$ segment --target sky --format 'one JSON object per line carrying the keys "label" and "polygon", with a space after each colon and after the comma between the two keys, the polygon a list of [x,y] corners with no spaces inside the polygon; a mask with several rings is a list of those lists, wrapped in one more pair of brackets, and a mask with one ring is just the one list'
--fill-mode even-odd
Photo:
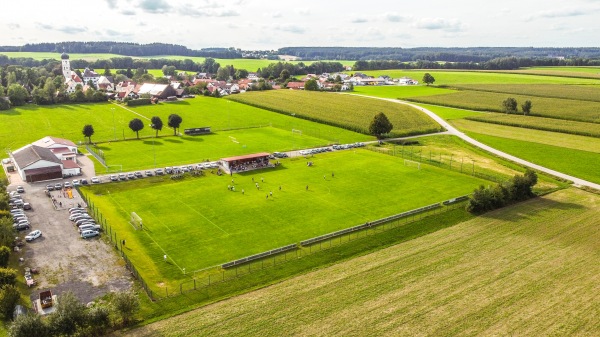
{"label": "sky", "polygon": [[58,1],[36,0],[22,0],[3,3],[0,13],[0,45],[18,46],[30,43],[76,41],[111,41],[145,43],[157,42],[179,44],[194,49],[217,47],[233,47],[248,50],[271,50],[291,46],[398,47],[406,48],[423,47],[600,47],[600,0],[574,0],[568,1],[546,0],[505,0],[501,1],[467,0],[410,0],[307,0],[297,1],[275,0],[64,0]]}

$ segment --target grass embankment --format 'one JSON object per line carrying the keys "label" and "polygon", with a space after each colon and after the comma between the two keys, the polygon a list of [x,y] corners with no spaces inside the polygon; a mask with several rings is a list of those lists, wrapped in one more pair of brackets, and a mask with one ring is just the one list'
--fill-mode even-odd
{"label": "grass embankment", "polygon": [[600,328],[600,323],[594,318],[600,315],[600,284],[597,279],[600,269],[598,218],[600,214],[600,197],[574,189],[568,189],[496,211],[407,242],[313,272],[243,295],[226,300],[129,332],[131,336],[242,335],[250,336],[279,335],[424,335],[446,336],[467,335],[594,335]]}
{"label": "grass embankment", "polygon": [[320,92],[281,90],[276,91],[250,92],[241,95],[229,96],[227,99],[288,115],[292,115],[322,123],[340,127],[361,133],[368,134],[368,126],[377,112],[384,112],[394,126],[391,133],[395,136],[402,136],[439,131],[440,126],[425,114],[411,107],[381,100],[349,95],[343,95]]}
{"label": "grass embankment", "polygon": [[475,139],[502,151],[539,165],[576,177],[596,183],[600,183],[600,155],[598,152],[594,152],[572,149],[522,140],[518,140],[480,134],[473,132],[467,132],[468,135]]}
{"label": "grass embankment", "polygon": [[[182,281],[189,280],[193,271],[205,268],[317,236],[469,193],[477,186],[489,182],[424,164],[420,170],[403,164],[402,159],[363,150],[355,150],[319,155],[309,159],[315,165],[307,167],[305,158],[283,160],[281,168],[220,177],[215,175],[178,181],[167,180],[162,182],[147,178],[141,181],[105,184],[88,187],[88,196],[118,234],[118,238],[127,240],[126,253],[152,289],[164,292],[158,285],[163,284],[174,290]],[[144,219],[144,232],[135,231],[129,223],[131,212],[135,212]],[[227,190],[233,177],[236,191]],[[169,256],[169,264],[162,261],[164,253]],[[184,267],[189,275],[182,273]],[[260,191],[254,186],[259,183]]]}

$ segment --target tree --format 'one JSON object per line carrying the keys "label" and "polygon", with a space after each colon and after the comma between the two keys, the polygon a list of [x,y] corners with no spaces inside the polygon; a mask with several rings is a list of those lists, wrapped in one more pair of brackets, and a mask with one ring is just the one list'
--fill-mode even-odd
{"label": "tree", "polygon": [[[12,220],[9,218],[0,218],[0,245],[5,246],[12,246],[16,234],[16,230],[14,229]],[[6,200],[5,205],[0,204],[0,207],[3,206],[3,209],[8,209],[8,200]]]}
{"label": "tree", "polygon": [[427,86],[434,83],[435,82],[435,78],[430,74],[429,73],[425,73],[423,77],[422,81],[427,84]]}
{"label": "tree", "polygon": [[174,135],[177,135],[177,130],[182,122],[182,118],[178,115],[176,114],[172,114],[168,116],[168,126],[174,129]]}
{"label": "tree", "polygon": [[9,259],[11,250],[6,246],[1,246],[0,249],[0,267],[5,268],[8,266]]}
{"label": "tree", "polygon": [[104,335],[107,328],[110,324],[110,314],[109,309],[103,306],[94,306],[87,311],[87,317],[86,321],[89,327],[88,333],[89,335],[102,336]]}
{"label": "tree", "polygon": [[515,113],[517,110],[517,102],[515,98],[509,97],[502,102],[503,111],[507,113]]}
{"label": "tree", "polygon": [[382,138],[384,134],[389,133],[393,128],[392,124],[384,113],[380,112],[380,113],[376,114],[371,122],[369,126],[369,134],[375,135],[379,138]]}
{"label": "tree", "polygon": [[306,81],[304,85],[304,89],[308,91],[319,91],[319,87],[318,83],[315,79],[311,79],[307,81]]}
{"label": "tree", "polygon": [[6,110],[10,109],[10,102],[6,99],[4,97],[0,96],[0,111],[2,110]]}
{"label": "tree", "polygon": [[16,304],[19,300],[21,295],[19,291],[16,286],[12,285],[5,285],[0,288],[0,314],[6,319],[12,318],[13,311]]}
{"label": "tree", "polygon": [[229,79],[230,73],[229,69],[226,67],[219,67],[216,74],[216,79],[220,81],[225,81]]}
{"label": "tree", "polygon": [[22,86],[18,84],[15,83],[10,85],[7,90],[7,95],[8,95],[12,105],[15,106],[20,106],[25,104],[29,95],[29,94],[26,89]]}
{"label": "tree", "polygon": [[112,76],[112,75],[109,65],[107,64],[104,69],[104,76]]}
{"label": "tree", "polygon": [[280,74],[280,81],[284,82],[285,81],[291,77],[289,70],[285,69],[283,69]]}
{"label": "tree", "polygon": [[51,336],[51,332],[49,326],[42,320],[41,315],[33,313],[29,313],[27,314],[18,316],[10,326],[8,332],[8,336],[13,337],[28,337],[32,336],[41,337],[47,337]]}
{"label": "tree", "polygon": [[521,106],[522,110],[524,114],[525,115],[529,115],[531,111],[532,106],[532,102],[530,100],[526,100]]}
{"label": "tree", "polygon": [[124,326],[125,325],[129,324],[131,317],[138,311],[140,307],[139,300],[136,295],[132,292],[117,292],[114,293],[110,302],[113,309],[115,313],[121,320]]}
{"label": "tree", "polygon": [[246,69],[237,69],[235,73],[235,77],[236,79],[240,79],[247,78],[249,73]]}
{"label": "tree", "polygon": [[84,136],[88,138],[88,143],[92,144],[91,143],[91,137],[94,133],[94,129],[92,125],[88,124],[84,126],[82,132]]}
{"label": "tree", "polygon": [[48,322],[55,335],[73,335],[75,332],[86,324],[86,306],[79,301],[72,292],[68,291],[61,294],[60,299],[53,314],[49,316]]}
{"label": "tree", "polygon": [[14,285],[16,281],[16,278],[17,272],[15,269],[7,268],[0,268],[0,286],[7,285]]}
{"label": "tree", "polygon": [[156,130],[156,137],[158,136],[158,132],[162,130],[163,126],[163,123],[160,117],[156,116],[155,116],[151,118],[151,125],[152,129]]}
{"label": "tree", "polygon": [[144,128],[144,124],[140,119],[136,118],[133,118],[129,123],[129,127],[132,131],[136,132],[136,136],[139,140],[139,131],[143,129]]}

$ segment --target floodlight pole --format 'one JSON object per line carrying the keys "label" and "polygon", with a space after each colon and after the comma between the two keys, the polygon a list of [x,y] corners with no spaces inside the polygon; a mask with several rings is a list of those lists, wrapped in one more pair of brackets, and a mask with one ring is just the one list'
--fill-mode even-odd
{"label": "floodlight pole", "polygon": [[116,142],[116,132],[115,115],[115,108],[111,108],[113,116],[113,125],[114,139]]}

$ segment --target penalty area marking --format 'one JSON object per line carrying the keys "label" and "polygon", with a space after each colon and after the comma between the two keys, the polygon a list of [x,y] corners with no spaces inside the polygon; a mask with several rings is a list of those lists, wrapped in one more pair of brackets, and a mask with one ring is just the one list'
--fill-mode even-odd
{"label": "penalty area marking", "polygon": [[226,234],[230,234],[228,232],[223,229],[207,218],[201,213],[180,199],[180,202],[193,211],[202,217],[207,221],[220,230]]}

